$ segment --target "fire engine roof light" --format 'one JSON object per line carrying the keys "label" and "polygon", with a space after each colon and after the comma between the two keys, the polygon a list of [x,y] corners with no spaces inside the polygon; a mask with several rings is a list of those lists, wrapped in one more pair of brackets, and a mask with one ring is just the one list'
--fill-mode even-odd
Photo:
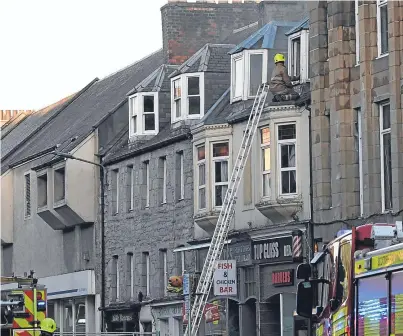
{"label": "fire engine roof light", "polygon": [[337,238],[345,234],[353,232],[351,231],[353,230],[343,229],[338,231],[336,236]]}
{"label": "fire engine roof light", "polygon": [[375,239],[390,239],[395,237],[395,228],[394,226],[378,225],[374,225],[372,228],[372,238]]}

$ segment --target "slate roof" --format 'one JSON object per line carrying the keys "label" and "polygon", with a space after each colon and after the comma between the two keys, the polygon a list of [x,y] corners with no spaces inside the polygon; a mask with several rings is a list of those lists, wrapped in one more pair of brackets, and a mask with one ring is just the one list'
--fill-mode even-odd
{"label": "slate roof", "polygon": [[[139,61],[107,77],[92,84],[90,88],[83,93],[60,113],[42,128],[29,142],[11,156],[14,158],[8,164],[13,165],[25,159],[36,155],[53,146],[58,146],[58,150],[67,152],[71,150],[93,132],[93,126],[97,124],[100,120],[113,111],[127,99],[126,93],[133,88],[163,63],[163,52],[160,50]],[[43,163],[49,162],[50,157],[45,157],[40,161]]]}
{"label": "slate roof", "polygon": [[163,64],[154,71],[151,74],[138,84],[136,85],[134,89],[130,90],[127,94],[129,96],[138,92],[160,92],[158,91],[166,92],[170,92],[170,84],[169,75],[179,67],[176,65],[171,65]]}
{"label": "slate roof", "polygon": [[16,151],[26,143],[49,122],[61,111],[94,82],[93,80],[92,82],[79,92],[68,97],[64,98],[59,101],[40,110],[36,111],[24,116],[11,130],[9,125],[4,131],[2,128],[1,147],[1,173],[7,170],[9,164],[12,160]]}
{"label": "slate roof", "polygon": [[231,69],[230,58],[228,52],[235,46],[232,44],[207,44],[199,50],[180,66],[177,70],[172,73],[169,77],[172,78],[181,74],[188,73],[202,72],[225,73],[229,73]]}
{"label": "slate roof", "polygon": [[297,25],[287,32],[286,35],[287,36],[291,35],[302,30],[308,30],[309,28],[309,17],[308,17],[303,20]]}

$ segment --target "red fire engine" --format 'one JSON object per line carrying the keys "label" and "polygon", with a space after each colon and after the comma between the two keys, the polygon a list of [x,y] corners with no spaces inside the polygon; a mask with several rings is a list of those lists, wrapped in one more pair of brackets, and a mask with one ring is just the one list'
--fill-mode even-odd
{"label": "red fire engine", "polygon": [[298,284],[297,297],[297,314],[303,317],[311,319],[315,332],[317,336],[371,336],[403,336],[403,238],[402,221],[392,224],[367,224],[339,234],[337,238],[325,246],[321,252],[316,253],[310,263],[298,265],[297,278],[303,280]]}

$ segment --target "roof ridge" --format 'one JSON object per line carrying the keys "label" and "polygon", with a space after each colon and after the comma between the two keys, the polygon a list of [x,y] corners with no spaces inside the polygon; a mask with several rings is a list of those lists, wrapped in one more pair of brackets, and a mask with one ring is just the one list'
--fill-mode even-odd
{"label": "roof ridge", "polygon": [[108,75],[99,80],[102,81],[113,76],[114,75],[127,69],[137,64],[154,55],[162,51],[163,49],[161,48],[156,51],[155,51],[140,59],[122,68]]}
{"label": "roof ridge", "polygon": [[[15,152],[15,150],[20,148],[29,140],[37,134],[47,125],[52,121],[64,110],[83,94],[85,92],[94,84],[100,80],[97,76],[95,79],[94,79],[82,89],[75,94],[74,95],[71,99],[65,102],[59,107],[57,112],[33,131],[30,135],[25,138],[11,151],[7,154],[1,157],[1,161],[3,161],[7,158],[13,153]],[[42,108],[40,111],[43,110]]]}
{"label": "roof ridge", "polygon": [[[0,131],[1,129],[0,139],[1,139],[5,138],[8,134],[31,114],[32,114],[32,111],[28,112],[29,113],[23,112],[16,115],[1,126]],[[16,121],[16,122],[14,125],[13,122]]]}

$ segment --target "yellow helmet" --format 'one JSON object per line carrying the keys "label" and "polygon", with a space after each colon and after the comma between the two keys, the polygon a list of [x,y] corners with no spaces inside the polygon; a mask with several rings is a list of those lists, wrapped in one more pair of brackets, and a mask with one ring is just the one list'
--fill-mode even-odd
{"label": "yellow helmet", "polygon": [[53,319],[49,318],[44,318],[40,323],[40,327],[41,331],[47,332],[49,333],[53,333],[55,332],[57,327],[56,328],[56,323]]}
{"label": "yellow helmet", "polygon": [[282,54],[276,54],[274,57],[274,63],[283,62],[285,62],[285,56]]}

